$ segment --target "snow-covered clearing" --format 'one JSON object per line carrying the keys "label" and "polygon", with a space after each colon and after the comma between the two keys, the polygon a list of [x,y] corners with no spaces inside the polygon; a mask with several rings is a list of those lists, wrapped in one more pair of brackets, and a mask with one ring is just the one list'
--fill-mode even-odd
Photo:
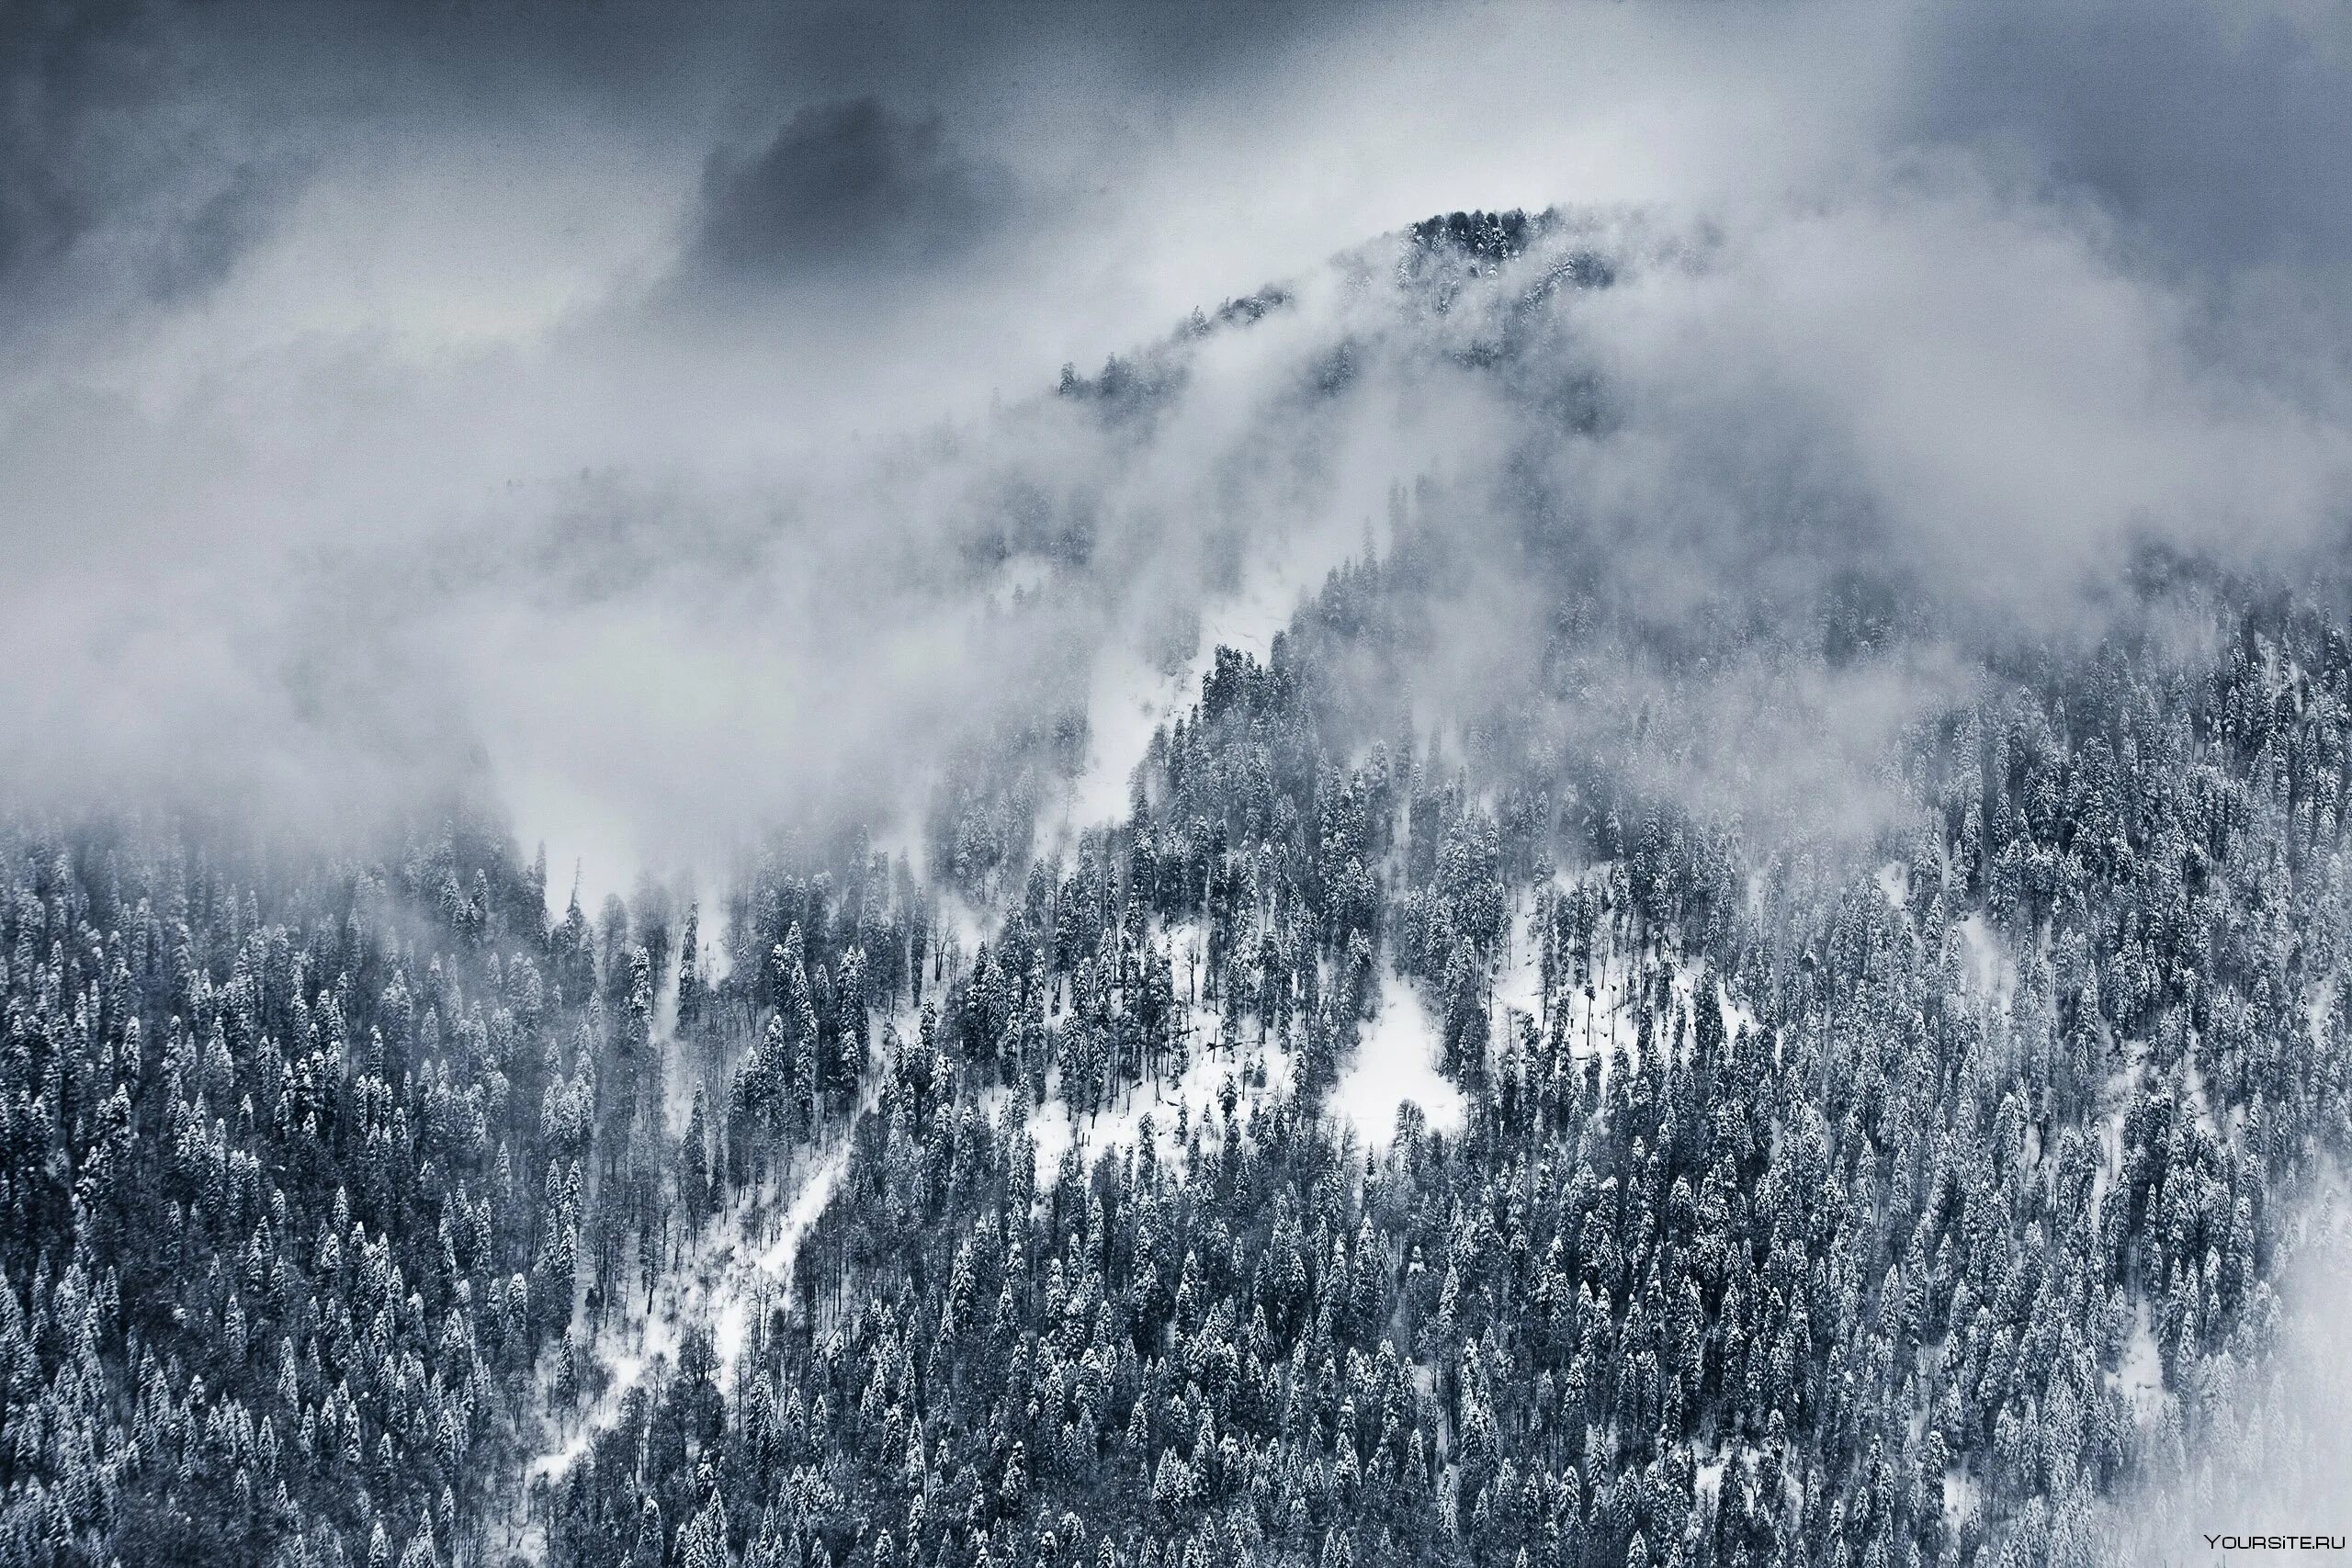
{"label": "snow-covered clearing", "polygon": [[1369,1145],[1385,1145],[1394,1137],[1398,1110],[1406,1103],[1417,1104],[1432,1127],[1451,1134],[1462,1126],[1465,1111],[1461,1090],[1439,1068],[1442,1039],[1438,1024],[1412,986],[1393,972],[1383,970],[1376,1014],[1361,1032],[1357,1050],[1330,1092],[1328,1108],[1346,1120]]}
{"label": "snow-covered clearing", "polygon": [[1151,1122],[1155,1153],[1164,1162],[1172,1162],[1179,1144],[1178,1127],[1222,1123],[1221,1098],[1228,1078],[1236,1088],[1238,1122],[1246,1126],[1262,1099],[1289,1089],[1295,1068],[1290,1052],[1278,1042],[1248,1040],[1237,1049],[1216,1046],[1217,1016],[1211,1009],[1192,1009],[1193,1051],[1181,1074],[1171,1082],[1157,1076],[1148,1086],[1135,1086],[1111,1106],[1091,1115],[1075,1116],[1057,1088],[1029,1118],[1028,1130],[1035,1145],[1036,1179],[1041,1191],[1056,1180],[1065,1152],[1077,1145],[1082,1167],[1106,1150],[1136,1147],[1146,1118]]}
{"label": "snow-covered clearing", "polygon": [[[1546,1002],[1535,901],[1525,898],[1512,915],[1504,959],[1490,993],[1494,1041],[1498,1049],[1506,1042],[1513,1010],[1547,1027],[1557,1014],[1567,1045],[1577,1055],[1599,1053],[1604,1057],[1621,1043],[1630,1052],[1635,1044],[1634,991],[1643,969],[1621,952],[1606,928],[1597,932],[1587,987],[1575,981],[1573,957],[1564,953],[1556,957],[1552,995]],[[1755,1016],[1718,982],[1712,1001],[1720,1011],[1726,1038],[1756,1026]],[[1676,961],[1671,982],[1674,998],[1695,1015],[1704,969],[1686,960]],[[1553,891],[1565,893],[1598,870],[1557,874]]]}
{"label": "snow-covered clearing", "polygon": [[723,1385],[730,1382],[752,1324],[760,1310],[788,1299],[791,1271],[801,1241],[831,1199],[847,1167],[848,1146],[845,1143],[821,1158],[804,1177],[788,1204],[768,1227],[757,1251],[749,1251],[750,1237],[740,1235],[726,1245],[715,1279],[706,1287],[702,1306],[708,1314]]}
{"label": "snow-covered clearing", "polygon": [[1969,979],[1976,994],[2005,1009],[2016,986],[2015,964],[1996,938],[1981,913],[1972,913],[1955,925],[1965,946],[1969,963]]}
{"label": "snow-covered clearing", "polygon": [[1907,865],[1898,861],[1890,861],[1879,868],[1873,879],[1877,889],[1892,909],[1899,915],[1908,916],[1910,873]]}
{"label": "snow-covered clearing", "polygon": [[2152,1329],[2151,1314],[2145,1299],[2136,1302],[2134,1324],[2117,1371],[2112,1376],[2137,1420],[2143,1426],[2154,1418],[2165,1393],[2161,1352]]}
{"label": "snow-covered clearing", "polygon": [[1493,1010],[1498,1031],[1507,1021],[1508,1012],[1513,1010],[1539,1021],[1544,1016],[1541,936],[1535,928],[1536,900],[1523,897],[1510,920],[1509,941],[1502,967],[1492,990]]}
{"label": "snow-covered clearing", "polygon": [[529,1482],[560,1480],[585,1451],[594,1437],[617,1420],[626,1394],[641,1382],[650,1364],[674,1357],[678,1342],[676,1321],[668,1315],[639,1312],[628,1314],[622,1324],[604,1330],[590,1345],[589,1356],[608,1373],[604,1392],[575,1420],[550,1422],[564,1434],[556,1446],[538,1454],[526,1465],[526,1475]]}
{"label": "snow-covered clearing", "polygon": [[1956,1528],[1965,1521],[1979,1515],[1982,1509],[1982,1490],[1977,1482],[1959,1467],[1947,1469],[1943,1481],[1943,1499],[1945,1514],[1950,1527]]}
{"label": "snow-covered clearing", "polygon": [[[548,1425],[561,1439],[529,1461],[526,1480],[560,1480],[599,1432],[617,1421],[626,1394],[658,1363],[674,1362],[686,1324],[708,1325],[721,1386],[730,1386],[737,1363],[759,1313],[790,1300],[791,1272],[800,1243],[830,1201],[846,1168],[849,1146],[845,1136],[786,1175],[784,1185],[738,1200],[704,1227],[657,1280],[650,1297],[634,1289],[622,1294],[618,1321],[607,1325],[586,1348],[593,1362],[605,1370],[609,1382],[586,1411],[576,1415],[549,1411]],[[914,1014],[902,1008],[880,1022],[867,1061],[857,1116],[863,1116],[878,1102],[881,1042],[914,1028]]]}

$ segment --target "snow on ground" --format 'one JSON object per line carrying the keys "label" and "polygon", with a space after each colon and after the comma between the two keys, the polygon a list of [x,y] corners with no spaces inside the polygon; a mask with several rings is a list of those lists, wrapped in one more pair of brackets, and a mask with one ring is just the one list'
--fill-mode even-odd
{"label": "snow on ground", "polygon": [[2005,1007],[2013,993],[2017,976],[2014,964],[1992,932],[1981,913],[1973,913],[1957,923],[1970,960],[1970,980],[1977,994]]}
{"label": "snow on ground", "polygon": [[849,1145],[843,1142],[809,1170],[779,1217],[775,1220],[757,1251],[747,1254],[741,1225],[734,1226],[741,1239],[728,1244],[718,1277],[705,1292],[704,1309],[708,1313],[723,1385],[730,1382],[756,1310],[773,1302],[787,1299],[791,1270],[800,1242],[831,1201],[845,1170]]}
{"label": "snow on ground", "polygon": [[1604,1059],[1620,1043],[1631,1052],[1635,1046],[1636,1028],[1629,990],[1634,976],[1625,963],[1613,961],[1611,953],[1605,947],[1596,952],[1588,986],[1574,984],[1572,975],[1555,993],[1555,1004],[1562,1016],[1561,1032],[1571,1052],[1577,1055],[1600,1054]]}
{"label": "snow on ground", "polygon": [[571,1423],[561,1442],[533,1459],[526,1470],[527,1481],[560,1480],[586,1450],[596,1433],[616,1422],[626,1394],[641,1382],[649,1365],[673,1357],[678,1344],[676,1321],[669,1316],[640,1312],[628,1314],[623,1324],[603,1330],[590,1347],[589,1355],[607,1373],[607,1384],[583,1415]]}
{"label": "snow on ground", "polygon": [[1371,1145],[1385,1145],[1394,1135],[1397,1111],[1405,1102],[1418,1104],[1432,1128],[1452,1134],[1464,1124],[1464,1107],[1461,1090],[1438,1069],[1442,1040],[1438,1024],[1412,986],[1393,972],[1383,970],[1377,1012],[1360,1035],[1358,1048],[1330,1092],[1327,1109],[1345,1119]]}
{"label": "snow on ground", "polygon": [[847,1145],[844,1142],[807,1168],[780,1211],[772,1203],[737,1203],[713,1223],[656,1284],[650,1307],[643,1293],[631,1290],[620,1321],[607,1325],[590,1345],[589,1355],[607,1373],[607,1385],[583,1414],[554,1423],[562,1439],[529,1461],[526,1480],[560,1480],[600,1432],[617,1421],[626,1397],[655,1367],[674,1362],[688,1323],[710,1325],[722,1386],[729,1385],[756,1312],[789,1299],[790,1271],[799,1243],[830,1201],[846,1167]]}
{"label": "snow on ground", "polygon": [[[597,1434],[617,1420],[625,1396],[655,1365],[674,1361],[687,1323],[709,1325],[721,1386],[729,1386],[757,1313],[790,1299],[791,1271],[801,1241],[829,1203],[846,1168],[849,1145],[845,1136],[802,1167],[786,1191],[775,1190],[739,1200],[708,1224],[656,1281],[650,1300],[638,1289],[623,1293],[616,1322],[608,1323],[586,1349],[591,1361],[606,1371],[608,1383],[584,1414],[549,1411],[549,1427],[562,1435],[560,1441],[530,1461],[525,1475],[531,1482],[560,1479]],[[880,1041],[914,1028],[914,1015],[904,1008],[879,1021],[869,1054],[857,1117],[878,1104]]]}
{"label": "snow on ground", "polygon": [[2332,973],[2307,987],[2304,1007],[2306,1023],[2312,1042],[2324,1049],[2333,1021],[2339,980],[2337,973]]}
{"label": "snow on ground", "polygon": [[1899,914],[1908,914],[1909,868],[1900,861],[1890,861],[1879,868],[1873,878],[1878,890],[1893,910]]}
{"label": "snow on ground", "polygon": [[[1607,1055],[1622,1043],[1630,1053],[1635,1045],[1633,990],[1640,976],[1639,964],[1628,963],[1605,934],[1597,942],[1590,972],[1590,997],[1572,979],[1572,960],[1563,957],[1548,1010],[1544,1007],[1540,940],[1534,930],[1532,903],[1514,915],[1503,965],[1491,994],[1495,1042],[1501,1043],[1509,1009],[1547,1024],[1555,1013],[1562,1015],[1563,1034],[1573,1053]],[[1758,1025],[1754,1014],[1717,981],[1711,1000],[1720,1012],[1726,1039]],[[1695,1014],[1704,969],[1688,961],[1676,962],[1671,985],[1676,999]],[[1575,875],[1564,873],[1557,885],[1564,889],[1574,885]]]}
{"label": "snow on ground", "polygon": [[1536,900],[1527,897],[1512,915],[1504,962],[1492,991],[1492,1007],[1498,1037],[1508,1011],[1513,1010],[1535,1020],[1544,1018],[1541,939],[1534,928]]}
{"label": "snow on ground", "polygon": [[2114,1379],[2136,1419],[2144,1426],[2154,1417],[2165,1393],[2160,1349],[2152,1330],[2151,1315],[2145,1300],[2135,1303],[2135,1321]]}
{"label": "snow on ground", "polygon": [[2137,1096],[2145,1069],[2147,1047],[2143,1041],[2126,1041],[2124,1063],[2110,1073],[2102,1087],[2100,1103],[2106,1108],[2098,1125],[2097,1136],[2100,1153],[2099,1166],[2094,1172],[2090,1202],[2095,1211],[2100,1209],[2111,1182],[2121,1170],[2123,1126],[2128,1111]]}
{"label": "snow on ground", "polygon": [[[1132,1086],[1115,1103],[1089,1116],[1074,1117],[1056,1081],[1049,1083],[1048,1100],[1031,1113],[1027,1125],[1035,1147],[1036,1181],[1041,1191],[1055,1181],[1065,1152],[1076,1144],[1084,1166],[1107,1149],[1135,1147],[1147,1115],[1152,1122],[1155,1150],[1163,1162],[1172,1162],[1177,1149],[1180,1114],[1190,1125],[1222,1123],[1221,1094],[1229,1077],[1238,1094],[1237,1119],[1246,1126],[1262,1100],[1289,1089],[1295,1078],[1292,1054],[1277,1040],[1258,1041],[1247,1028],[1240,1046],[1228,1049],[1216,1044],[1219,1019],[1214,1009],[1195,1006],[1189,1010],[1192,1053],[1182,1072],[1171,1082],[1158,1075],[1150,1084]],[[1263,1083],[1254,1083],[1253,1066],[1262,1071]]]}
{"label": "snow on ground", "polygon": [[1981,1514],[1982,1505],[1981,1487],[1962,1470],[1955,1467],[1946,1471],[1943,1483],[1944,1513],[1951,1527],[1956,1528],[1964,1521]]}
{"label": "snow on ground", "polygon": [[699,976],[706,985],[716,986],[732,972],[733,953],[731,915],[725,884],[707,877],[698,877],[695,886]]}
{"label": "snow on ground", "polygon": [[1760,1028],[1752,1010],[1738,1000],[1719,982],[1716,988],[1718,1004],[1721,1008],[1726,1038],[1735,1038],[1743,1028],[1754,1034]]}
{"label": "snow on ground", "polygon": [[[1563,1032],[1574,1054],[1607,1055],[1621,1044],[1630,1055],[1637,1050],[1638,1031],[1634,994],[1640,978],[1639,965],[1597,954],[1589,999],[1581,986],[1566,985],[1557,994],[1557,1004],[1566,1014]],[[1674,1000],[1694,1016],[1701,1004],[1700,988],[1706,973],[1702,966],[1687,961],[1676,961],[1669,983]],[[1743,1027],[1752,1031],[1758,1026],[1752,1011],[1734,998],[1718,980],[1708,1001],[1718,1010],[1726,1038],[1736,1036]],[[1665,1019],[1655,1023],[1661,1040],[1667,1030]]]}

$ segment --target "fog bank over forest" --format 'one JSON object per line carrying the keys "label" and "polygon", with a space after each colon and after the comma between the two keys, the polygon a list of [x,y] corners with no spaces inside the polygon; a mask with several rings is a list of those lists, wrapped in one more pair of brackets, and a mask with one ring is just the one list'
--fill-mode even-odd
{"label": "fog bank over forest", "polygon": [[[1384,527],[1388,489],[1434,476],[1465,511],[1507,513],[1532,482],[1587,531],[1629,604],[1670,624],[1730,587],[1804,599],[1833,558],[1951,610],[1955,637],[2086,635],[2136,541],[2261,566],[2326,558],[2343,520],[2346,468],[2345,197],[2324,164],[2341,121],[2342,41],[2322,14],[2169,6],[2125,30],[2139,52],[2086,96],[2058,64],[2100,46],[2099,12],[1521,7],[1355,14],[1310,8],[1052,12],[739,13],[682,34],[629,7],[599,8],[568,29],[389,4],[288,19],[265,7],[19,11],[6,92],[28,127],[0,177],[11,349],[0,408],[12,554],[6,636],[46,678],[13,685],[1,716],[16,788],[62,802],[107,787],[363,821],[450,789],[481,790],[598,859],[691,862],[780,816],[850,799],[898,809],[1009,694],[1054,708],[1098,659],[1151,661],[1276,562],[1305,585]],[[1591,401],[1578,438],[1545,446],[1543,408],[1496,409],[1493,387],[1442,361],[1449,333],[1397,317],[1384,233],[1432,210],[1556,206],[1595,225],[1629,277],[1554,324],[1541,370]],[[1145,352],[1180,321],[1272,283],[1290,298],[1267,321],[1205,340],[1147,429],[1072,417],[1050,397],[1059,365]],[[2190,141],[2198,123],[2259,114],[2263,177]],[[1361,373],[1333,398],[1300,395],[1341,341],[1366,344]]]}

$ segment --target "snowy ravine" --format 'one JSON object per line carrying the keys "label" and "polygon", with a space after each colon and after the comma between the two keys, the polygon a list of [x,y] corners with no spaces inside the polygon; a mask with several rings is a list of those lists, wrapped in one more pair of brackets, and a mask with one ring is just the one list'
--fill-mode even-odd
{"label": "snowy ravine", "polygon": [[789,1185],[790,1197],[780,1207],[773,1201],[740,1201],[715,1218],[657,1281],[650,1300],[632,1292],[621,1322],[606,1326],[587,1348],[606,1376],[605,1387],[586,1410],[570,1415],[550,1411],[548,1423],[562,1438],[529,1461],[525,1472],[528,1482],[559,1481],[601,1431],[616,1420],[624,1397],[659,1367],[673,1364],[686,1325],[705,1325],[712,1333],[722,1387],[728,1386],[754,1315],[790,1300],[791,1269],[800,1241],[831,1200],[848,1161],[845,1143],[817,1156]]}
{"label": "snowy ravine", "polygon": [[[560,1483],[601,1433],[619,1420],[628,1393],[675,1363],[688,1325],[701,1326],[710,1334],[718,1387],[732,1392],[736,1367],[760,1317],[792,1302],[793,1270],[801,1242],[832,1200],[849,1162],[847,1134],[797,1162],[770,1190],[741,1196],[710,1219],[665,1267],[650,1293],[621,1292],[619,1321],[606,1325],[582,1350],[603,1386],[583,1409],[558,1410],[552,1377],[543,1369],[537,1383],[547,1445],[524,1466],[522,1492],[526,1497]],[[535,1522],[514,1533],[509,1545],[533,1562],[545,1560],[543,1528]],[[881,1076],[870,1052],[858,1104],[847,1125],[873,1110]],[[875,1053],[900,1029],[915,1025],[912,1014],[901,1011],[884,1021],[875,1038]],[[679,1095],[668,1094],[667,1119],[683,1124]],[[669,1021],[674,1022],[673,985],[669,994]]]}

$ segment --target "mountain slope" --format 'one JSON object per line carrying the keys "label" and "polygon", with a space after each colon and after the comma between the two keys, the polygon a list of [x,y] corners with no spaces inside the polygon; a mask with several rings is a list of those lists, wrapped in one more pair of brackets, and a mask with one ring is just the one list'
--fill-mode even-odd
{"label": "mountain slope", "polygon": [[[1443,1562],[1721,1564],[2100,1562],[2106,1498],[2162,1472],[2269,1344],[2285,1237],[2346,1133],[2345,797],[2352,753],[2352,645],[2339,604],[2149,549],[2117,566],[2095,638],[1985,622],[1883,518],[1831,506],[1806,474],[1764,470],[1738,527],[1668,507],[1631,533],[1587,480],[1638,446],[1646,412],[1583,334],[1584,313],[1655,266],[1704,265],[1626,226],[1476,215],[1429,224],[1339,263],[1336,306],[1264,295],[1012,416],[1091,423],[1116,450],[1175,458],[1216,344],[1283,330],[1243,452],[1295,446],[1374,398],[1461,412],[1459,460],[1397,492],[1262,650],[1177,649],[1179,704],[1135,760],[1119,810],[1038,829],[1092,750],[1080,670],[1046,668],[955,753],[911,843],[883,851],[898,822],[786,824],[701,908],[660,890],[557,918],[497,819],[461,810],[361,863],[157,820],[15,824],[2,841],[0,1561],[830,1565]],[[1037,506],[982,510],[994,563],[1044,562],[1001,614],[1044,617],[1169,524]]]}

